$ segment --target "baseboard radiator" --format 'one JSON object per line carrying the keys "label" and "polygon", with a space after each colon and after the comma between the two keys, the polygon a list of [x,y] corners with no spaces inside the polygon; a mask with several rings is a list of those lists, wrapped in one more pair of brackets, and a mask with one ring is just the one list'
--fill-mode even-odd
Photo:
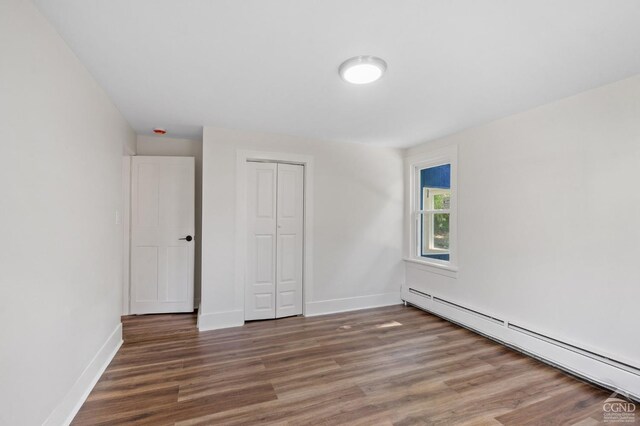
{"label": "baseboard radiator", "polygon": [[497,317],[440,297],[435,296],[424,291],[409,287],[407,292],[412,296],[412,300],[402,299],[405,303],[428,312],[508,347],[532,357],[583,379],[594,383],[605,388],[618,392],[622,391],[627,397],[640,402],[640,394],[617,388],[611,384],[599,381],[565,365],[561,365],[551,360],[512,343],[458,319],[439,310],[437,306],[445,306],[454,310],[482,320],[488,324],[496,325],[512,332],[530,337],[571,352],[633,375],[640,379],[640,368],[630,364],[576,345],[546,335]]}
{"label": "baseboard radiator", "polygon": [[[453,302],[437,297],[431,295],[415,289],[413,288],[409,288],[409,292],[423,298],[452,307],[459,310],[466,312],[473,315],[484,319],[501,325],[505,325],[505,321],[501,319],[495,317],[478,311],[473,309],[468,308]],[[416,307],[423,308],[418,306]]]}
{"label": "baseboard radiator", "polygon": [[636,367],[603,355],[594,352],[557,339],[552,338],[516,325],[509,322],[508,327],[513,330],[536,338],[571,351],[609,365],[626,371],[640,377],[640,369]]}

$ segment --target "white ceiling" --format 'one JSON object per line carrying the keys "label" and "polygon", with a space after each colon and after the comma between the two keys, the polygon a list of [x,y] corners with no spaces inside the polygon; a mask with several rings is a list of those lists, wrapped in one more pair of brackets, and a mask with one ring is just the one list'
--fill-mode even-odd
{"label": "white ceiling", "polygon": [[[166,127],[173,137],[199,137],[205,125],[283,133],[323,139],[395,146],[409,146],[640,73],[640,0],[340,0],[34,0],[103,87],[138,133],[147,135],[154,126]],[[348,85],[339,78],[337,70],[342,60],[364,54],[379,56],[389,64],[382,80],[367,86]]]}

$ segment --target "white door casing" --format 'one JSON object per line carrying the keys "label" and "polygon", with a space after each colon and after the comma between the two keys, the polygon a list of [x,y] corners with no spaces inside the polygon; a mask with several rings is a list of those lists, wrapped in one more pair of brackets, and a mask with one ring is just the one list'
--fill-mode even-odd
{"label": "white door casing", "polygon": [[[132,160],[131,223],[131,285],[130,306],[132,314],[138,314],[172,312],[192,312],[194,288],[195,186],[194,157],[168,157],[134,156]],[[186,240],[186,236],[192,236],[191,242]]]}
{"label": "white door casing", "polygon": [[265,162],[246,162],[247,181],[247,248],[245,306],[245,320],[277,318],[301,314],[302,310],[304,204],[303,184],[304,180],[304,167],[300,165],[281,164]]}
{"label": "white door casing", "polygon": [[123,212],[122,210],[123,237],[122,280],[123,285],[122,302],[122,315],[129,315],[130,311],[130,266],[131,256],[130,252],[131,246],[131,227],[130,223],[131,217],[131,155],[123,156],[122,167]]}

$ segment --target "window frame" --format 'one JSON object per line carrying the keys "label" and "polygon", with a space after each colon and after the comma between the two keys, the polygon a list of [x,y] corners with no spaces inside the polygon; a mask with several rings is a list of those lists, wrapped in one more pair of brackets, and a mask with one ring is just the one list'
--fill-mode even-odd
{"label": "window frame", "polygon": [[[450,256],[450,243],[449,245],[449,249],[442,249],[435,247],[434,239],[435,233],[434,227],[436,214],[449,214],[449,220],[451,223],[451,204],[448,209],[435,209],[433,206],[434,198],[430,196],[426,196],[429,201],[430,205],[426,206],[423,205],[421,211],[420,209],[416,211],[416,215],[422,215],[418,217],[420,230],[423,230],[426,222],[429,229],[428,238],[427,251],[430,255],[449,254]],[[441,189],[436,189],[428,190],[431,194],[429,195],[437,195],[445,193],[451,194],[451,187],[447,190]],[[423,254],[425,253],[424,244],[424,239],[420,239],[420,241],[417,241],[418,245],[417,252],[420,253],[420,258],[424,258]],[[419,187],[418,190],[418,196],[421,200],[425,200],[424,193],[425,188]],[[417,180],[419,183],[420,179],[419,175],[424,168],[417,170],[418,175]]]}
{"label": "window frame", "polygon": [[[409,232],[408,240],[409,244],[407,260],[413,262],[450,270],[458,271],[457,244],[457,146],[451,146],[408,158],[409,196],[408,216]],[[421,170],[427,168],[441,166],[449,163],[451,168],[450,187],[450,204],[448,210],[421,209],[420,203],[422,191],[420,177]],[[422,239],[419,233],[424,215],[432,215],[436,213],[449,213],[449,260],[434,259],[422,256]],[[438,254],[436,249],[433,254]]]}

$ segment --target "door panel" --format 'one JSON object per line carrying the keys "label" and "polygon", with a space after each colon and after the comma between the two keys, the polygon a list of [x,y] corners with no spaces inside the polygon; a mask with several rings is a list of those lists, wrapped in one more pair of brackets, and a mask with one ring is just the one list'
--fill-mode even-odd
{"label": "door panel", "polygon": [[132,280],[136,282],[133,299],[140,301],[153,301],[157,299],[158,295],[157,281],[158,261],[158,247],[135,247],[132,253],[132,257],[136,259]]}
{"label": "door panel", "polygon": [[303,188],[304,166],[271,163],[247,162],[247,261],[245,303],[245,320],[276,318],[302,314],[303,226]]}
{"label": "door panel", "polygon": [[277,279],[276,318],[302,314],[303,249],[304,207],[303,183],[304,177],[304,167],[300,165],[278,164],[277,195],[277,234],[278,240],[276,257],[277,261],[276,275]]}
{"label": "door panel", "polygon": [[274,272],[273,261],[275,257],[273,248],[274,246],[274,235],[255,235],[255,270],[256,268],[255,281],[256,284],[273,284],[273,276]]}
{"label": "door panel", "polygon": [[136,314],[172,312],[193,312],[194,272],[194,241],[180,240],[188,235],[195,236],[195,178],[193,157],[158,157],[136,156],[132,158],[131,225],[131,313]]}
{"label": "door panel", "polygon": [[142,163],[137,166],[133,173],[137,173],[136,192],[138,200],[137,205],[137,212],[133,218],[137,218],[137,224],[141,227],[151,227],[159,225],[159,165],[152,163]]}
{"label": "door panel", "polygon": [[169,227],[181,227],[186,228],[194,226],[194,190],[187,190],[184,188],[190,188],[195,186],[194,169],[183,164],[168,164],[161,175],[159,189],[159,201],[160,209],[159,213],[161,225]]}
{"label": "door panel", "polygon": [[277,165],[272,163],[265,163],[247,162],[246,166],[247,172],[247,261],[245,303],[245,320],[275,318],[275,295],[276,227],[276,193]]}
{"label": "door panel", "polygon": [[284,282],[289,282],[296,279],[296,251],[297,235],[293,234],[283,234],[281,230],[279,238],[280,244],[279,248],[280,267],[278,271],[278,280]]}
{"label": "door panel", "polygon": [[274,293],[260,293],[255,295],[255,308],[258,310],[266,310],[273,311],[274,304],[273,301]]}
{"label": "door panel", "polygon": [[178,302],[186,301],[188,296],[187,288],[189,287],[189,283],[186,281],[189,277],[188,264],[189,266],[189,247],[168,247],[167,250],[167,300]]}

